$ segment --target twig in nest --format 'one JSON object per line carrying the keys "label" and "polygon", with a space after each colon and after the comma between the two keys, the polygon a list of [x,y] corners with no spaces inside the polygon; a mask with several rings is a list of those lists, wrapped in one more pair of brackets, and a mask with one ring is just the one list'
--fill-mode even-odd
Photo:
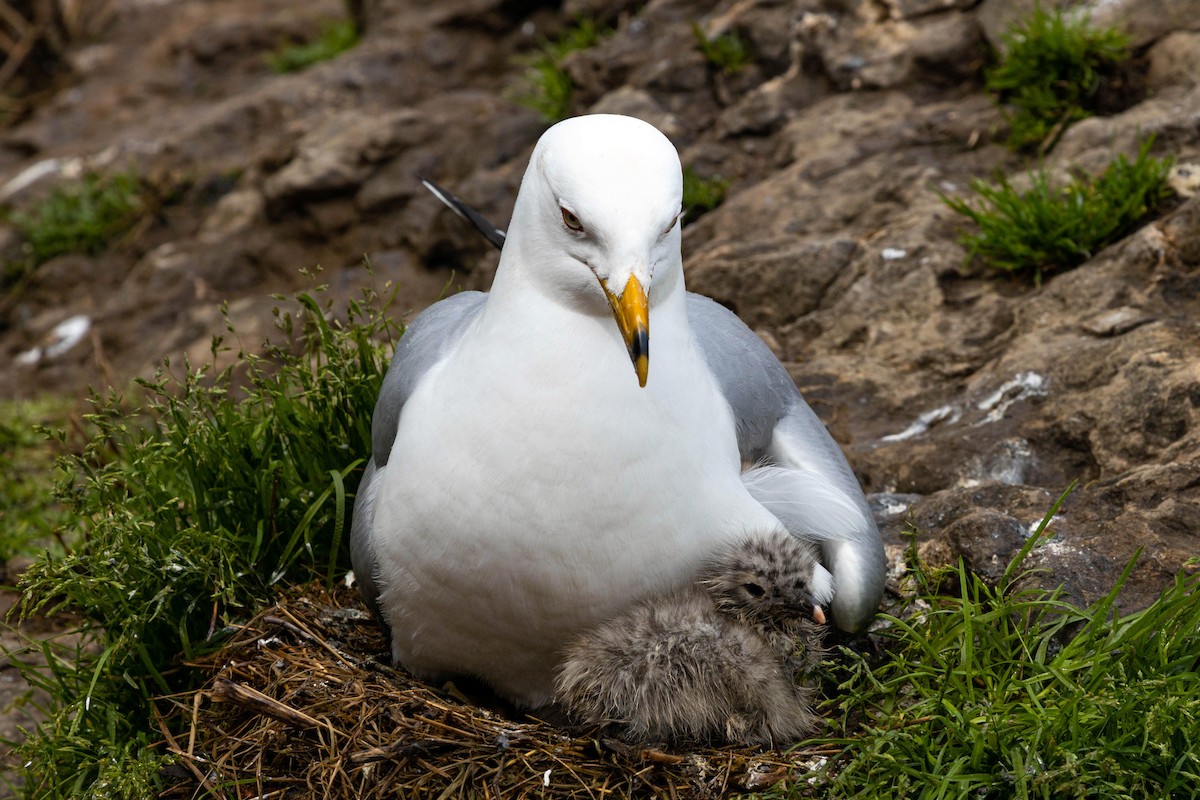
{"label": "twig in nest", "polygon": [[649,762],[663,764],[677,764],[682,763],[687,759],[683,756],[664,752],[654,748],[641,748],[629,745],[612,738],[604,738],[600,740],[604,748],[623,756]]}
{"label": "twig in nest", "polygon": [[179,756],[185,765],[193,774],[204,788],[212,795],[222,800],[226,800],[226,796],[223,791],[216,789],[202,772],[196,766],[193,761],[193,757],[189,747],[189,751],[185,753],[180,748],[177,741],[170,731],[156,705],[152,703],[151,707],[158,727],[168,744],[170,751]]}
{"label": "twig in nest", "polygon": [[281,613],[286,615],[289,619],[284,619],[274,616],[268,616],[264,618],[264,622],[281,626],[314,643],[326,650],[344,665],[348,667],[353,667],[354,663],[348,659],[341,653],[308,629],[282,605],[277,608]]}
{"label": "twig in nest", "polygon": [[411,742],[397,741],[383,747],[377,747],[351,754],[348,760],[353,764],[362,764],[377,761],[392,759],[398,759],[418,754],[422,755],[457,747],[463,747],[464,743],[441,739],[426,739],[421,741]]}
{"label": "twig in nest", "polygon": [[296,727],[310,729],[323,729],[334,730],[330,724],[318,720],[302,712],[284,704],[255,689],[237,684],[223,678],[217,678],[209,694],[215,702],[228,702]]}

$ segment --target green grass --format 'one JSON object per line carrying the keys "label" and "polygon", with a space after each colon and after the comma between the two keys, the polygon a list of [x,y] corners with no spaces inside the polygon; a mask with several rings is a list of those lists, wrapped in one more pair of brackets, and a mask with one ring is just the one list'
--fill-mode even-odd
{"label": "green grass", "polygon": [[1173,160],[1152,157],[1149,153],[1153,140],[1148,138],[1132,161],[1120,154],[1099,177],[1077,176],[1063,186],[1054,186],[1043,169],[1033,173],[1030,189],[1020,192],[1002,175],[993,183],[979,180],[972,182],[973,199],[940,196],[950,208],[975,223],[976,232],[966,234],[959,239],[968,250],[968,260],[976,257],[997,270],[1028,274],[1039,283],[1043,274],[1075,267],[1133,230],[1170,196],[1167,179]]}
{"label": "green grass", "polygon": [[725,74],[735,74],[751,61],[749,48],[735,30],[712,38],[707,37],[699,23],[693,23],[692,30],[700,51],[711,65]]}
{"label": "green grass", "polygon": [[272,70],[278,73],[298,72],[314,64],[332,59],[354,47],[359,42],[359,32],[352,20],[338,20],[324,24],[319,35],[312,41],[284,46],[266,57],[268,64]]}
{"label": "green grass", "polygon": [[145,383],[147,406],[132,412],[116,397],[98,402],[88,418],[96,435],[65,467],[71,479],[60,488],[80,540],[72,553],[35,563],[22,580],[23,613],[69,609],[82,616],[80,640],[68,647],[49,642],[42,647],[52,666],[48,672],[25,667],[25,676],[52,695],[48,721],[20,749],[30,798],[151,798],[160,790],[159,768],[170,758],[161,748],[151,698],[195,687],[194,675],[179,662],[218,644],[229,623],[246,618],[287,582],[300,582],[316,574],[330,580],[349,564],[343,534],[347,528],[352,497],[369,443],[371,414],[390,348],[377,341],[397,332],[371,304],[351,303],[349,325],[336,325],[312,297],[302,294],[297,315],[278,314],[280,345],[263,357],[240,355],[235,366],[219,371],[186,365],[176,374]]}
{"label": "green grass", "polygon": [[[120,173],[108,176],[89,174],[80,181],[55,188],[48,197],[26,210],[15,210],[8,217],[28,243],[31,266],[36,266],[60,255],[74,253],[96,255],[105,251],[116,239],[130,230],[147,212],[146,187],[138,176],[131,173]],[[14,277],[10,273],[13,267],[6,268],[6,278]]]}
{"label": "green grass", "polygon": [[1069,124],[1096,112],[1095,100],[1102,83],[1129,55],[1129,41],[1123,33],[1112,29],[1092,30],[1088,18],[1069,14],[1060,9],[1048,13],[1038,5],[1028,19],[1013,26],[1004,34],[998,62],[985,72],[986,86],[1001,105],[1010,127],[1008,142],[1013,149],[1037,149],[1047,152]]}
{"label": "green grass", "polygon": [[574,91],[573,81],[562,66],[563,59],[571,53],[593,47],[613,32],[588,16],[577,20],[556,39],[543,41],[536,53],[521,59],[525,66],[523,84],[513,92],[512,97],[519,104],[537,111],[549,122],[556,122],[566,117],[570,112]]}
{"label": "green grass", "polygon": [[31,556],[48,546],[57,546],[55,535],[65,521],[65,510],[54,495],[55,461],[63,451],[44,429],[51,426],[62,427],[70,414],[71,400],[59,397],[43,397],[35,400],[0,400],[0,562],[19,556]]}
{"label": "green grass", "polygon": [[729,181],[719,176],[703,177],[690,167],[683,169],[683,195],[682,204],[684,212],[683,223],[687,225],[716,208],[724,201],[729,185]]}
{"label": "green grass", "polygon": [[1134,564],[1127,565],[1109,594],[1084,611],[1064,602],[1061,592],[1034,588],[1022,563],[1031,551],[1046,542],[1051,511],[993,588],[962,566],[931,572],[909,551],[917,593],[881,634],[889,641],[885,655],[877,660],[843,649],[846,662],[835,697],[827,704],[852,734],[825,743],[845,746],[840,756],[833,758],[813,789],[820,797],[993,798],[1195,798],[1200,773],[1200,576],[1181,577],[1148,609],[1125,616],[1118,613],[1115,601]]}

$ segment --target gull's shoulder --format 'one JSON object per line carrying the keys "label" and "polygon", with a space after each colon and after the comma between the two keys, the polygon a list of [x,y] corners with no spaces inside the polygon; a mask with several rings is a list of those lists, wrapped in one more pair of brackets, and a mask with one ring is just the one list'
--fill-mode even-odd
{"label": "gull's shoulder", "polygon": [[688,291],[687,298],[688,320],[706,363],[733,411],[737,426],[739,446],[743,459],[756,461],[768,447],[776,425],[798,403],[803,403],[800,394],[786,369],[762,340],[734,313],[710,298]]}
{"label": "gull's shoulder", "polygon": [[429,370],[450,352],[483,307],[488,294],[476,291],[465,291],[439,301],[420,313],[407,327],[397,346],[379,393],[372,424],[372,443],[374,460],[378,468],[386,465],[396,435],[403,406]]}

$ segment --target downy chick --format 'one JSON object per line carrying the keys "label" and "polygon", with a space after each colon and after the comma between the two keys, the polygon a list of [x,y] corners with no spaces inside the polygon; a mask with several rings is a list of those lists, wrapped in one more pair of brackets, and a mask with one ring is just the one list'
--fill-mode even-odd
{"label": "downy chick", "polygon": [[832,598],[833,579],[819,563],[815,546],[780,530],[746,536],[709,557],[692,586],[643,602],[582,635],[567,647],[556,677],[556,698],[571,717],[590,724],[615,723],[628,738],[645,741],[701,740],[773,745],[796,741],[815,730],[819,720],[812,712],[813,686],[797,683],[821,658],[819,627],[805,617],[824,623],[823,605]]}

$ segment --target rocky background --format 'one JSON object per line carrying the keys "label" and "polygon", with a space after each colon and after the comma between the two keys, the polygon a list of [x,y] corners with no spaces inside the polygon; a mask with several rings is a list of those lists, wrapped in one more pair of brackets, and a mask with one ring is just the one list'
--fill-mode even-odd
{"label": "rocky background", "polygon": [[[74,393],[152,373],[164,356],[205,359],[225,302],[244,348],[271,332],[272,294],[312,286],[311,270],[341,298],[393,282],[396,314],[412,315],[450,289],[488,287],[497,255],[422,189],[413,174],[429,175],[504,225],[529,151],[548,123],[514,101],[527,69],[519,60],[585,13],[615,29],[598,46],[569,55],[564,65],[577,86],[572,110],[628,113],[655,123],[678,145],[685,166],[731,181],[726,202],[684,231],[689,287],[734,308],[774,348],[847,454],[877,510],[898,566],[906,521],[917,526],[922,554],[938,563],[961,557],[982,574],[997,574],[1068,483],[1080,483],[1052,525],[1056,537],[1032,557],[1081,602],[1103,594],[1138,548],[1145,549],[1124,595],[1129,608],[1147,603],[1200,546],[1200,204],[1184,181],[1163,215],[1077,269],[1051,277],[1040,286],[964,264],[960,221],[939,199],[999,170],[1016,174],[1031,164],[1003,147],[1004,118],[982,90],[981,71],[1008,23],[1033,7],[1024,0],[729,0],[723,2],[588,0],[369,0],[356,6],[366,26],[361,44],[334,60],[288,76],[272,73],[263,56],[285,42],[304,40],[347,11],[341,0],[109,0],[80,5],[80,31],[51,93],[0,129],[0,202],[19,209],[87,170],[137,170],[161,193],[154,214],[102,256],[61,256],[40,267],[20,290],[0,293],[0,397]],[[1045,159],[1052,171],[1097,170],[1155,133],[1154,154],[1200,162],[1200,18],[1193,0],[1111,0],[1092,4],[1094,20],[1129,33],[1138,59],[1110,114],[1074,124]],[[729,75],[710,64],[698,49],[693,22],[710,36],[735,31],[750,47],[752,63]],[[19,259],[23,243],[14,229],[0,225],[0,255]]]}

